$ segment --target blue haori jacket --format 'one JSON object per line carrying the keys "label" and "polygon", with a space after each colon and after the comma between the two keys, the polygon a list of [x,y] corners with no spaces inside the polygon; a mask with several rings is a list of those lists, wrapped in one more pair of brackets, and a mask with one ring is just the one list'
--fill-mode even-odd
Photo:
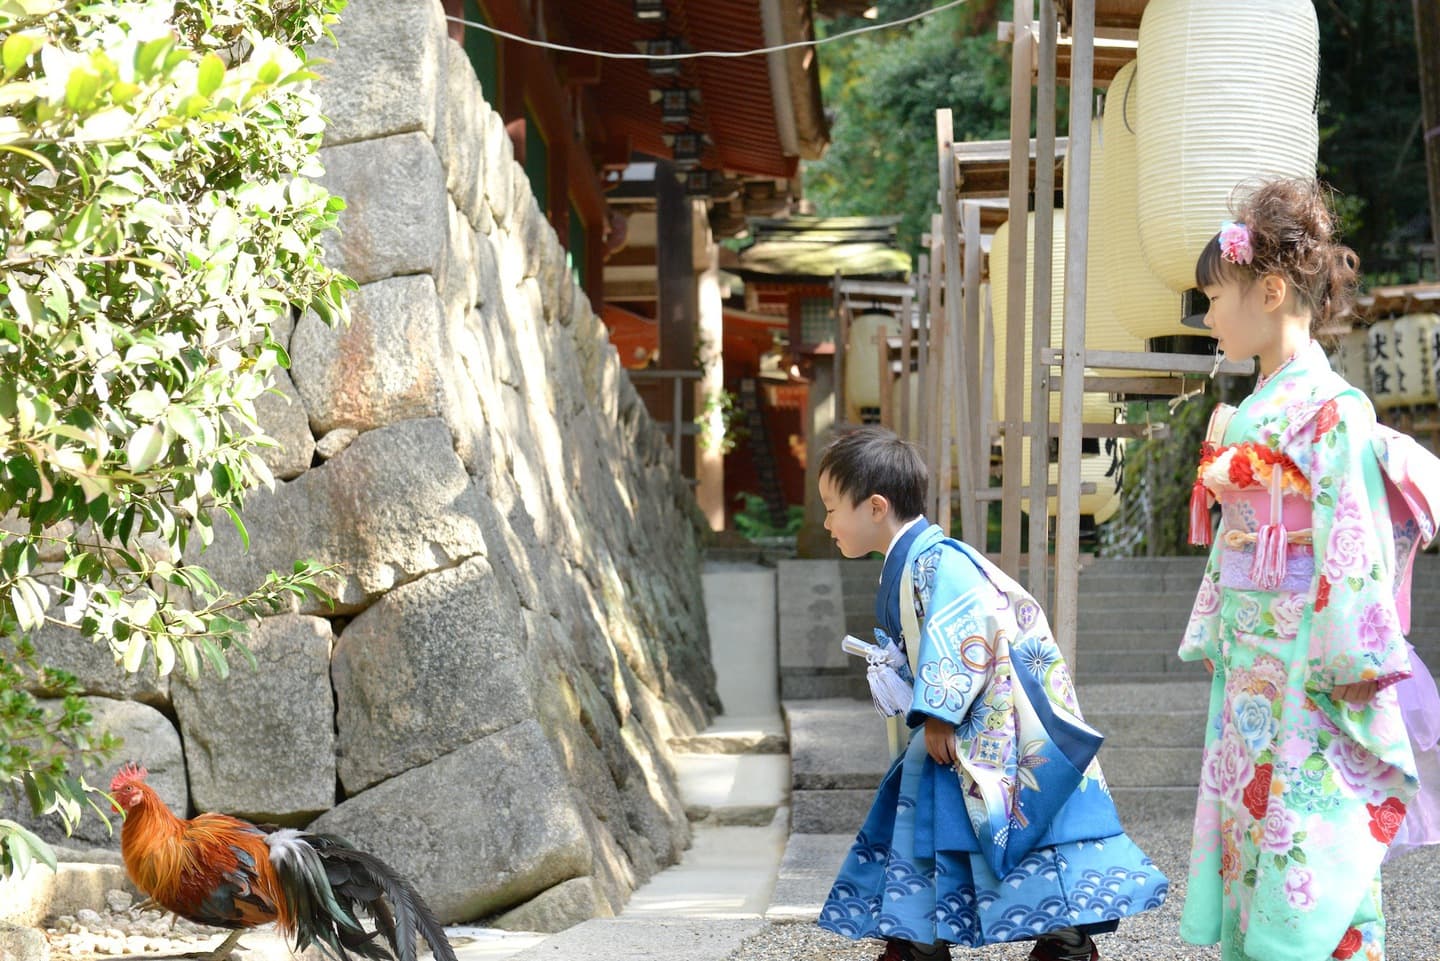
{"label": "blue haori jacket", "polygon": [[[939,846],[978,850],[998,877],[1003,877],[1037,847],[1114,836],[1122,830],[1095,756],[1103,739],[1080,715],[1071,677],[1040,606],[1020,585],[967,544],[946,537],[940,527],[923,521],[906,532],[887,557],[875,606],[880,625],[906,651],[915,691],[906,723],[914,729],[933,716],[956,725],[958,763],[954,769],[973,838],[959,845],[936,837]],[[955,797],[951,790],[937,790],[934,798]]]}

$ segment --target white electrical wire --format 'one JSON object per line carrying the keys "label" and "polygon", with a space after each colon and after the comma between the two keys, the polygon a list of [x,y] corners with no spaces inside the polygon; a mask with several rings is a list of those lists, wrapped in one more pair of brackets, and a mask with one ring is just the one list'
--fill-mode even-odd
{"label": "white electrical wire", "polygon": [[813,46],[861,34],[914,22],[963,4],[968,0],[951,0],[939,6],[904,18],[880,24],[873,24],[818,39],[798,41],[759,49],[736,51],[698,51],[660,55],[600,51],[543,41],[508,32],[487,24],[468,20],[461,17],[446,15],[448,21],[480,29],[501,37],[528,45],[556,51],[589,55],[605,59],[628,60],[681,60],[705,58],[741,58]]}

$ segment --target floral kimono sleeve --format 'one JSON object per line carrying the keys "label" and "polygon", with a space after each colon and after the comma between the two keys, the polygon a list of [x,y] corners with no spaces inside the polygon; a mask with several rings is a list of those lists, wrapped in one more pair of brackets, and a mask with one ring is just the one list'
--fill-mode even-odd
{"label": "floral kimono sleeve", "polygon": [[1221,597],[1219,584],[1221,543],[1217,539],[1211,549],[1204,573],[1178,653],[1181,660],[1192,661],[1204,659],[1215,663],[1219,663],[1220,603]]}
{"label": "floral kimono sleeve", "polygon": [[[1364,397],[1348,391],[1327,402],[1286,447],[1308,475],[1313,493],[1312,524],[1316,573],[1312,605],[1298,628],[1308,641],[1308,689],[1326,693],[1338,685],[1375,680],[1385,687],[1410,675],[1410,662],[1396,607],[1393,587],[1394,545],[1382,475],[1369,442],[1375,426],[1373,409]],[[1302,450],[1309,463],[1297,456]]]}
{"label": "floral kimono sleeve", "polygon": [[921,575],[932,583],[922,585],[929,593],[920,641],[912,705],[906,721],[911,728],[924,722],[927,717],[936,717],[958,725],[965,719],[986,682],[990,659],[992,625],[990,614],[998,599],[995,587],[963,554],[946,548],[935,552],[936,563]]}

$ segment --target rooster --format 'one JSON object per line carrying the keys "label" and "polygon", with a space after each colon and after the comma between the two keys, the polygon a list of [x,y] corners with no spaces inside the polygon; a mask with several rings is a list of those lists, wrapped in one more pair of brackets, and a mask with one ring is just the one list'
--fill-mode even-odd
{"label": "rooster", "polygon": [[[116,774],[109,789],[117,808],[125,814],[121,835],[122,858],[130,880],[158,905],[193,922],[234,929],[222,944],[207,956],[207,961],[226,959],[243,931],[273,921],[301,952],[313,943],[338,961],[352,961],[349,952],[376,961],[388,959],[375,934],[382,932],[396,961],[416,961],[416,933],[426,938],[437,961],[457,961],[440,923],[412,886],[381,861],[333,836],[252,824],[228,815],[209,812],[187,820],[173,814],[146,781],[146,769],[129,763]],[[378,932],[367,932],[356,918],[357,905],[374,918]]]}

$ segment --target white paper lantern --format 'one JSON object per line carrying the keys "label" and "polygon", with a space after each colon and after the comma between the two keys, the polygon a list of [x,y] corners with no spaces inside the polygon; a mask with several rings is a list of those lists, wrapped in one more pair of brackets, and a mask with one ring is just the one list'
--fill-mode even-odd
{"label": "white paper lantern", "polygon": [[1370,375],[1367,356],[1368,338],[1368,330],[1361,329],[1351,331],[1339,337],[1331,356],[1332,368],[1352,385],[1368,394],[1370,390]]}
{"label": "white paper lantern", "polygon": [[898,336],[900,332],[899,322],[889,313],[865,313],[854,317],[850,323],[845,358],[845,400],[852,422],[858,422],[858,411],[862,408],[876,408],[880,407],[879,348],[876,342],[876,334],[883,331],[886,336]]}
{"label": "white paper lantern", "polygon": [[1204,245],[1231,216],[1229,202],[1237,184],[1271,176],[1314,177],[1319,133],[1314,109],[1319,58],[1318,29],[1313,0],[1151,0],[1142,16],[1137,53],[1139,85],[1135,111],[1139,167],[1138,201],[1140,237],[1145,257],[1155,274],[1177,293],[1194,286],[1194,264]]}
{"label": "white paper lantern", "polygon": [[1138,341],[1161,336],[1197,334],[1180,323],[1183,311],[1180,295],[1169,288],[1152,272],[1141,248],[1138,199],[1138,147],[1135,133],[1138,83],[1134,60],[1117,73],[1106,96],[1101,127],[1102,150],[1098,156],[1092,194],[1092,228],[1090,236],[1090,261],[1096,267],[1090,293],[1093,300],[1099,300],[1115,322]]}
{"label": "white paper lantern", "polygon": [[1377,408],[1433,404],[1437,398],[1435,374],[1431,351],[1435,332],[1440,326],[1440,316],[1432,314],[1418,314],[1378,322],[1370,327],[1368,343],[1371,379],[1370,395]]}

